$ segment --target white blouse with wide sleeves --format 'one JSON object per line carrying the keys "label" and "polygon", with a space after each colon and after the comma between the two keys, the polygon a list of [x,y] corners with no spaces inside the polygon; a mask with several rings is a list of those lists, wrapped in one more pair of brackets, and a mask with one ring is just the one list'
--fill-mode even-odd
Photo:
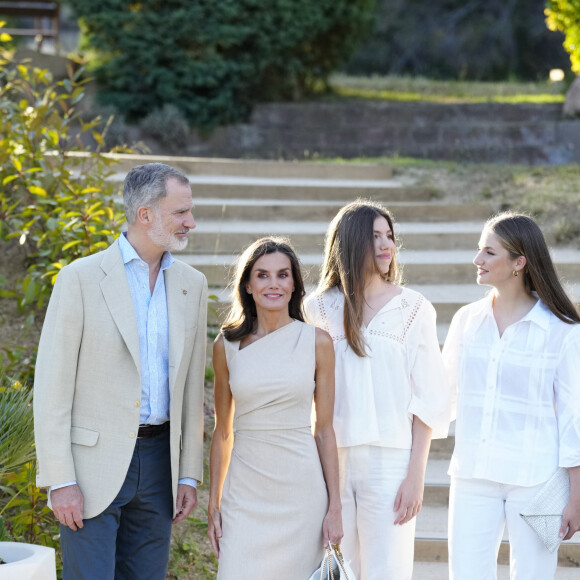
{"label": "white blouse with wide sleeves", "polygon": [[405,449],[411,449],[413,414],[433,429],[433,438],[445,438],[448,433],[453,395],[446,379],[436,331],[436,314],[432,305],[418,292],[405,288],[385,305],[362,330],[369,356],[359,357],[350,349],[345,336],[343,320],[344,296],[339,289],[333,288],[324,293],[312,295],[306,301],[305,309],[309,321],[329,332],[334,343],[336,365],[334,426],[339,448],[367,444]]}

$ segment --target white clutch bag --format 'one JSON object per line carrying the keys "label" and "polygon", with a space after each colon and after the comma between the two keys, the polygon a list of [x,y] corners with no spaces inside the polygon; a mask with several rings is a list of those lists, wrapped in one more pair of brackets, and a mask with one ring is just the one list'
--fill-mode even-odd
{"label": "white clutch bag", "polygon": [[309,580],[356,580],[353,572],[348,563],[344,559],[339,546],[330,543],[326,549],[320,566],[311,576]]}
{"label": "white clutch bag", "polygon": [[554,475],[550,478],[533,499],[519,515],[530,525],[550,552],[557,550],[562,540],[559,536],[559,532],[562,522],[562,514],[569,501],[570,493],[569,471],[565,468],[559,468]]}

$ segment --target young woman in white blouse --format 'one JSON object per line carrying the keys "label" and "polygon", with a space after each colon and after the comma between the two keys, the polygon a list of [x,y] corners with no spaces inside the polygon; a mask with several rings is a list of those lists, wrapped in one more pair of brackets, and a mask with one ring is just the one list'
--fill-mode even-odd
{"label": "young woman in white blouse", "polygon": [[446,437],[449,424],[451,396],[446,380],[436,333],[435,312],[431,304],[418,292],[400,286],[400,274],[396,260],[397,251],[392,218],[384,207],[371,202],[358,201],[343,207],[330,225],[326,237],[324,262],[317,292],[307,300],[305,308],[310,321],[328,331],[333,339],[335,352],[335,403],[334,426],[338,445],[344,537],[342,543],[344,553],[359,580],[407,580],[412,576],[415,518],[421,509],[426,465],[431,437]]}
{"label": "young woman in white blouse", "polygon": [[506,522],[509,531],[511,580],[548,580],[555,577],[558,552],[550,553],[519,514],[560,466],[568,468],[571,486],[570,501],[564,512],[560,536],[569,540],[580,526],[580,315],[559,282],[542,232],[532,219],[522,214],[504,213],[486,222],[474,262],[477,267],[477,284],[492,286],[492,291],[483,299],[460,309],[453,319],[444,348],[444,358],[452,385],[458,392],[456,442],[450,468],[452,478],[449,521],[450,580],[488,580],[496,578],[498,551]]}

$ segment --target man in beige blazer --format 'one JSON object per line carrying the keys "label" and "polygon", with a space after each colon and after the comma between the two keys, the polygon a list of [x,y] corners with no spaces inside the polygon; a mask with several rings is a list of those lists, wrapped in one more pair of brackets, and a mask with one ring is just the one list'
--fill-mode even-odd
{"label": "man in beige blazer", "polygon": [[166,576],[171,525],[187,517],[197,503],[196,485],[203,475],[203,388],[206,346],[207,281],[202,273],[174,259],[169,252],[186,248],[188,232],[195,227],[191,187],[185,175],[167,165],[155,163],[133,168],[126,177],[123,192],[128,228],[108,249],[68,265],[58,275],[46,314],[39,346],[34,387],[35,436],[38,461],[37,486],[50,488],[49,502],[60,523],[64,565],[63,580],[162,580]]}

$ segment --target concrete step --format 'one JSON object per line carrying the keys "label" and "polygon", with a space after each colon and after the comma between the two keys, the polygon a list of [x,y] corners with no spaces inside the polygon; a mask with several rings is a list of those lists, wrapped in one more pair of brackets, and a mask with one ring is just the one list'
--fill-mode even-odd
{"label": "concrete step", "polygon": [[409,288],[414,288],[425,295],[435,308],[437,315],[437,321],[438,325],[445,325],[445,327],[441,326],[441,330],[445,330],[445,334],[452,319],[455,314],[461,307],[465,305],[483,298],[490,289],[490,287],[480,286],[475,283],[462,284],[420,285],[409,284]]}
{"label": "concrete step", "polygon": [[[324,200],[348,202],[359,197],[395,201],[428,201],[438,195],[432,188],[418,187],[393,179],[379,179],[375,180],[353,179],[293,177],[262,177],[231,175],[188,175],[192,188],[194,199],[205,198],[264,199]],[[110,176],[109,180],[123,182],[127,172],[117,172]]]}
{"label": "concrete step", "polygon": [[[470,282],[475,282],[476,270],[472,262],[474,251],[411,251],[401,251],[399,261],[403,266],[403,275],[405,280],[411,281],[415,284],[435,284],[440,281],[449,284],[466,284]],[[558,275],[567,280],[580,280],[580,252],[576,250],[556,249],[552,254]]]}
{"label": "concrete step", "polygon": [[[419,539],[440,540],[446,540],[448,536],[448,504],[438,504],[432,505],[428,503],[424,502],[421,510],[417,518],[415,537]],[[422,560],[435,559],[432,555],[431,558],[422,557],[418,559]]]}
{"label": "concrete step", "polygon": [[377,180],[390,179],[393,175],[393,170],[390,165],[381,163],[356,163],[293,161],[273,161],[254,159],[234,159],[203,157],[121,154],[106,154],[118,162],[115,168],[118,172],[126,172],[136,165],[154,162],[161,162],[172,166],[188,175],[208,175],[275,178],[299,178]]}
{"label": "concrete step", "polygon": [[360,197],[373,199],[379,201],[428,201],[435,196],[433,189],[402,185],[397,180],[367,182],[351,180],[320,180],[280,179],[270,178],[241,180],[233,177],[228,184],[222,177],[219,181],[190,177],[194,198],[207,197],[249,199],[294,199],[342,201],[346,203]]}
{"label": "concrete step", "polygon": [[[478,300],[486,295],[490,288],[485,286],[479,286],[474,282],[464,284],[406,284],[408,288],[413,289],[421,293],[432,303],[437,306],[449,305],[458,308],[463,305]],[[226,303],[230,301],[230,289],[226,287],[222,287],[218,288],[214,287],[211,291],[218,297],[220,302]],[[307,295],[315,291],[317,284],[307,284],[305,288]]]}
{"label": "concrete step", "polygon": [[[218,326],[222,324],[225,319],[229,306],[229,302],[222,302],[217,299],[217,295],[213,293],[213,289],[210,289],[210,295],[212,296],[212,300],[208,314],[208,324]],[[442,348],[445,341],[450,325],[449,321],[437,323],[436,327],[439,344]]]}
{"label": "concrete step", "polygon": [[[436,310],[437,314],[437,322],[441,325],[441,331],[446,331],[453,316],[460,307],[483,298],[485,294],[489,291],[489,287],[479,286],[474,283],[450,285],[442,284],[425,285],[417,284],[408,284],[407,286],[420,292],[432,303]],[[221,287],[219,288],[211,288],[211,293],[217,297],[214,305],[222,309],[227,309],[231,300],[230,289]],[[307,295],[315,290],[315,284],[309,284],[306,288]]]}
{"label": "concrete step", "polygon": [[[431,188],[414,186],[409,180],[405,181],[398,179],[346,179],[342,178],[292,177],[278,176],[270,177],[234,175],[186,174],[192,186],[194,199],[206,197],[244,199],[269,199],[346,200],[350,200],[359,197],[368,197],[388,199],[395,201],[428,201],[438,194]],[[123,182],[127,172],[121,171],[113,174],[108,178],[112,181]]]}
{"label": "concrete step", "polygon": [[[415,560],[425,562],[446,562],[448,558],[448,508],[444,505],[424,505],[417,517],[415,540]],[[580,538],[576,539],[573,539],[562,544],[558,554],[558,566],[574,568],[580,566]],[[498,563],[504,565],[509,564],[509,548],[507,526],[500,547],[498,559]]]}
{"label": "concrete step", "polygon": [[[415,561],[428,562],[448,562],[448,541],[446,537],[438,538],[421,537],[416,534],[415,543]],[[572,570],[574,575],[561,576],[567,578],[578,578],[580,574],[580,543],[573,541],[567,541],[560,546],[558,553],[558,570]],[[498,557],[498,564],[505,566],[509,565],[509,544],[507,540],[501,541]]]}
{"label": "concrete step", "polygon": [[[413,571],[413,580],[449,580],[448,566],[447,562],[422,562],[415,560]],[[579,572],[577,569],[568,567],[558,567],[555,575],[554,580],[578,580]],[[509,580],[510,576],[509,565],[498,565],[497,572],[497,580]]]}
{"label": "concrete step", "polygon": [[[281,198],[277,199],[223,198],[201,196],[194,192],[195,216],[199,221],[200,228],[206,220],[241,221],[249,220],[274,221],[324,221],[327,226],[341,207],[358,196],[358,194],[348,199],[334,200],[295,199]],[[396,223],[405,222],[438,222],[477,221],[480,231],[483,223],[493,212],[491,207],[484,204],[466,204],[448,203],[439,200],[423,201],[396,201],[386,195],[383,200],[372,195],[373,200],[382,201],[393,215]]]}
{"label": "concrete step", "polygon": [[448,506],[450,494],[449,493],[450,488],[449,484],[425,482],[424,495],[423,499],[424,505],[432,505]]}
{"label": "concrete step", "polygon": [[[455,426],[453,421],[450,427],[449,436],[445,439],[435,439],[431,441],[429,461],[436,460],[441,460],[446,461],[448,466],[455,444]],[[441,479],[434,481],[437,482],[442,483]],[[445,467],[444,472],[446,472],[447,467]],[[434,469],[442,469],[441,467]]]}
{"label": "concrete step", "polygon": [[[304,221],[204,220],[200,219],[194,234],[190,236],[187,252],[194,253],[233,253],[249,245],[261,236],[278,235],[288,237],[299,254],[308,253],[323,252],[324,237],[328,227],[328,221]],[[422,250],[426,248],[446,250],[455,249],[471,249],[476,247],[480,234],[481,226],[480,222],[454,222],[432,223],[397,223],[396,230],[399,243],[406,249]]]}
{"label": "concrete step", "polygon": [[428,460],[426,472],[426,482],[431,485],[450,485],[450,477],[447,473],[450,461],[450,457],[444,457],[436,452],[431,454]]}
{"label": "concrete step", "polygon": [[[399,263],[403,265],[403,271],[404,279],[415,284],[421,284],[432,285],[443,282],[447,284],[467,284],[475,282],[475,267],[472,262],[474,251],[442,251],[438,250],[426,251],[403,250],[399,255]],[[185,253],[180,255],[180,259],[202,271],[207,276],[209,285],[215,287],[225,287],[229,281],[228,272],[237,257],[231,254],[195,254]],[[552,253],[559,276],[572,281],[580,280],[580,251],[568,249],[557,249]],[[320,253],[313,254],[305,253],[300,256],[306,283],[313,284],[317,282],[322,257]]]}
{"label": "concrete step", "polygon": [[[475,267],[472,262],[474,255],[474,250],[468,251],[457,250],[455,251],[401,251],[399,260],[404,266],[404,277],[416,284],[431,284],[441,282],[456,284],[475,282]],[[580,251],[568,248],[557,248],[552,251],[552,256],[559,275],[568,280],[580,280]]]}
{"label": "concrete step", "polygon": [[436,326],[437,328],[437,335],[439,342],[439,344],[442,348],[443,346],[449,330],[450,323],[446,322],[438,322]]}
{"label": "concrete step", "polygon": [[450,476],[447,473],[450,461],[450,457],[445,457],[436,453],[430,453],[426,471],[423,505],[448,507],[449,497]]}
{"label": "concrete step", "polygon": [[[437,314],[437,330],[440,341],[442,345],[446,335],[452,318],[459,308],[466,304],[477,300],[483,297],[488,288],[471,284],[463,285],[441,285],[441,296],[438,296],[437,286],[407,285],[421,292],[432,302]],[[212,309],[218,312],[211,311],[210,324],[217,324],[223,319],[231,301],[230,289],[210,287],[210,294],[216,297],[212,302]],[[310,284],[306,287],[307,295],[315,289],[315,284]],[[446,290],[450,293],[446,296],[442,295]],[[215,314],[221,312],[221,317]]]}

